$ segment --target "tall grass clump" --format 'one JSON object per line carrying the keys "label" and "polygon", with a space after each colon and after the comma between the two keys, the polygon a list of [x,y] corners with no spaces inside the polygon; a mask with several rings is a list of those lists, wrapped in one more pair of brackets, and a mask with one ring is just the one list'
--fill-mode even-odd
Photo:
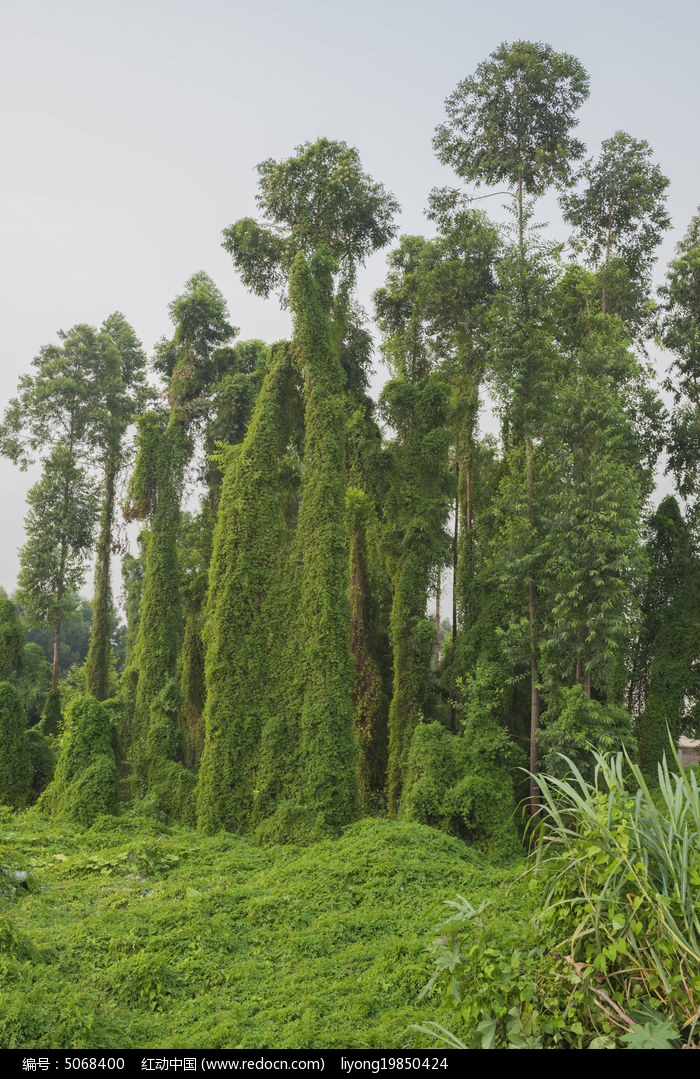
{"label": "tall grass clump", "polygon": [[541,924],[554,949],[563,954],[598,1008],[607,1015],[613,1030],[631,1029],[660,1016],[676,1025],[685,1043],[695,1040],[700,1012],[700,794],[696,773],[678,766],[672,773],[665,758],[658,766],[658,787],[651,790],[638,766],[622,753],[608,757],[596,754],[593,779],[588,783],[574,764],[568,760],[569,778],[536,777],[543,801],[536,871],[544,879],[546,904]]}
{"label": "tall grass clump", "polygon": [[419,1028],[442,1044],[487,1048],[645,1048],[700,1047],[700,794],[697,774],[678,765],[673,772],[664,758],[658,768],[658,787],[651,788],[638,768],[624,752],[612,757],[594,753],[588,780],[571,759],[563,758],[567,775],[535,777],[542,797],[533,849],[526,872],[507,892],[477,908],[461,896],[450,904],[454,912],[436,942],[435,971],[425,991],[443,984],[455,1015],[451,1033],[431,1023]]}

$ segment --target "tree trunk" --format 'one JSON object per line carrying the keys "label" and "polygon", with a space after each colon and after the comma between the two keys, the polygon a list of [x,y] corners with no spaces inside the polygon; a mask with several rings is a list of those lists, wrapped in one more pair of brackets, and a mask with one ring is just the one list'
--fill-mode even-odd
{"label": "tree trunk", "polygon": [[[539,798],[538,788],[534,776],[538,770],[538,758],[537,735],[539,727],[540,703],[537,655],[537,592],[535,583],[531,578],[528,582],[528,603],[530,634],[530,667],[531,689],[530,740],[530,812],[533,816],[538,812]],[[534,471],[531,440],[525,437],[526,466],[527,509],[530,526],[534,525],[534,512],[532,502],[534,482]]]}
{"label": "tree trunk", "polygon": [[109,676],[111,645],[111,592],[110,567],[117,467],[111,453],[105,465],[104,496],[96,558],[94,582],[93,621],[89,649],[86,663],[87,691],[99,700],[105,700],[109,694]]}
{"label": "tree trunk", "polygon": [[[452,557],[453,561],[452,624],[452,641],[453,651],[456,644],[457,634],[457,606],[459,531],[459,461],[455,460],[455,508]],[[450,730],[456,733],[457,725],[456,705],[453,697],[450,709]]]}

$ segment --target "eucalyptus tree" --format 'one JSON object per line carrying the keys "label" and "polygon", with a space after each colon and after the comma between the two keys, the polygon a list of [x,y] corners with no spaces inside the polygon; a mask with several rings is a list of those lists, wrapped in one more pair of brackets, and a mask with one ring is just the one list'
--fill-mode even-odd
{"label": "eucalyptus tree", "polygon": [[[510,292],[501,313],[517,314],[510,343],[505,350],[514,395],[520,398],[517,407],[510,410],[508,438],[521,443],[527,527],[520,532],[530,551],[524,553],[530,645],[531,712],[530,725],[530,771],[537,771],[537,734],[540,711],[540,688],[537,633],[538,613],[537,583],[531,545],[537,531],[534,492],[534,448],[541,416],[537,403],[546,397],[547,374],[535,342],[541,332],[539,293],[547,275],[531,270],[526,245],[526,198],[540,196],[550,185],[561,189],[571,184],[573,163],[584,155],[584,145],[572,135],[577,111],[588,95],[588,76],[578,60],[545,44],[520,41],[502,45],[446,99],[447,121],[437,128],[433,144],[442,163],[451,164],[460,177],[478,186],[505,183],[517,207],[517,250],[513,257],[502,262],[501,287]],[[539,375],[544,375],[545,384],[538,385]]]}
{"label": "eucalyptus tree", "polygon": [[466,79],[462,80],[446,101],[447,121],[437,127],[433,143],[440,161],[453,167],[459,176],[479,186],[505,183],[517,202],[520,254],[524,257],[525,196],[541,196],[549,186],[566,187],[571,181],[572,163],[584,156],[584,145],[570,133],[577,123],[576,113],[589,94],[589,77],[577,59],[567,53],[557,53],[547,44],[519,41],[511,44],[504,43]]}
{"label": "eucalyptus tree", "polygon": [[82,323],[59,335],[60,344],[45,345],[33,361],[34,373],[21,376],[17,396],[9,402],[0,429],[0,444],[3,453],[24,469],[38,458],[43,464],[43,475],[30,493],[26,543],[21,552],[20,593],[27,617],[35,626],[50,625],[53,633],[53,659],[52,690],[58,687],[61,625],[84,578],[99,506],[96,481],[92,469],[104,429],[103,373],[106,353],[110,346],[95,329]]}
{"label": "eucalyptus tree", "polygon": [[[336,827],[357,813],[358,797],[356,759],[352,733],[352,666],[350,657],[345,522],[345,380],[341,363],[341,347],[351,321],[352,292],[357,266],[392,237],[396,201],[363,171],[357,151],[343,143],[322,139],[302,146],[286,161],[265,160],[258,167],[260,183],[257,199],[263,222],[245,218],[224,231],[224,243],[245,285],[261,296],[285,289],[294,319],[293,347],[304,393],[304,453],[296,541],[300,568],[298,640],[301,681],[295,755],[299,765],[295,775],[290,761],[278,763],[278,772],[287,767],[290,775],[277,786],[289,800],[306,805],[327,826]],[[237,726],[224,722],[225,701],[208,698],[203,770],[213,749],[214,730],[226,745],[237,738]],[[225,629],[216,596],[210,591],[212,616],[206,670],[220,668]],[[207,828],[228,812],[223,808],[230,795],[200,785],[200,823]],[[235,572],[216,567],[218,580],[234,580]],[[248,784],[248,778],[231,772],[230,782]]]}
{"label": "eucalyptus tree", "polygon": [[101,701],[109,695],[109,681],[113,616],[110,567],[113,550],[117,483],[125,461],[125,434],[147,404],[151,395],[146,383],[146,357],[141,344],[133,329],[120,312],[115,312],[105,320],[98,335],[100,344],[98,356],[99,365],[97,374],[101,412],[99,447],[100,468],[102,473],[102,500],[94,576],[93,615],[90,643],[86,664],[86,684],[88,692]]}
{"label": "eucalyptus tree", "polygon": [[215,351],[229,342],[237,331],[230,325],[226,302],[210,278],[202,271],[189,278],[183,291],[168,307],[175,329],[172,338],[162,340],[156,348],[155,367],[167,380],[167,408],[143,414],[137,434],[137,454],[126,511],[131,519],[151,520],[146,546],[143,585],[137,637],[133,650],[132,701],[132,761],[138,793],[149,793],[157,811],[173,817],[182,812],[187,781],[174,765],[182,755],[181,736],[177,727],[178,695],[174,682],[182,639],[181,575],[178,551],[184,475],[194,447],[194,437],[207,412],[216,368]]}
{"label": "eucalyptus tree", "polygon": [[396,434],[392,445],[393,469],[385,507],[385,541],[393,591],[391,630],[394,658],[393,694],[389,711],[388,748],[388,803],[390,815],[397,812],[406,773],[410,743],[415,728],[426,708],[435,631],[432,622],[425,617],[428,591],[435,569],[445,563],[449,543],[445,527],[454,486],[448,464],[448,451],[451,439],[448,423],[448,397],[445,383],[436,372],[426,305],[426,268],[434,252],[431,243],[418,236],[405,236],[390,257],[387,284],[374,295],[376,319],[383,336],[382,349],[394,375],[381,392],[380,409]]}
{"label": "eucalyptus tree", "polygon": [[663,343],[673,356],[665,388],[672,394],[674,406],[669,437],[669,466],[675,477],[680,494],[689,501],[695,512],[700,504],[697,493],[700,482],[700,211],[692,219],[686,234],[676,248],[676,257],[670,264],[665,285],[661,290],[663,306],[661,323]]}
{"label": "eucalyptus tree", "polygon": [[440,361],[442,376],[449,387],[449,423],[452,434],[452,451],[455,476],[455,507],[453,553],[453,593],[452,638],[455,643],[459,621],[463,624],[470,619],[469,608],[473,593],[474,454],[482,388],[489,360],[488,312],[496,286],[495,265],[501,245],[498,231],[484,214],[469,207],[467,199],[456,190],[444,189],[432,191],[427,216],[437,224],[440,233],[431,243],[425,272],[424,299],[433,347]]}
{"label": "eucalyptus tree", "polygon": [[[644,302],[655,251],[670,223],[665,197],[669,182],[658,166],[652,163],[652,150],[647,141],[636,139],[621,130],[602,143],[600,156],[585,163],[577,177],[583,182],[583,190],[563,194],[561,203],[565,218],[576,230],[588,259],[600,272],[600,302],[602,312],[616,311],[638,321],[642,313],[639,309]],[[641,295],[630,295],[630,288],[641,289]]]}

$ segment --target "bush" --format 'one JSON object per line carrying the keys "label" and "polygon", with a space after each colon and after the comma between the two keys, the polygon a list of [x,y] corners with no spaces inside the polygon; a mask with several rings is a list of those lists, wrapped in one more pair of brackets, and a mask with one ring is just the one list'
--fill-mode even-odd
{"label": "bush", "polygon": [[69,711],[54,778],[39,799],[38,806],[51,816],[73,820],[88,827],[100,814],[116,812],[118,796],[117,773],[112,745],[112,733],[108,715],[100,703],[90,696],[75,699]]}
{"label": "bush", "polygon": [[32,779],[32,766],[29,746],[26,736],[26,718],[24,705],[17,689],[8,682],[0,682],[0,804],[4,804],[17,808],[23,808],[30,799]]}
{"label": "bush", "polygon": [[409,753],[407,775],[399,811],[400,818],[431,825],[467,840],[492,857],[501,858],[521,853],[515,822],[515,804],[512,771],[512,763],[517,752],[505,731],[490,720],[485,720],[482,724],[469,727],[462,736],[451,734],[440,723],[422,724],[414,730]]}
{"label": "bush", "polygon": [[553,776],[563,776],[568,766],[564,759],[573,762],[588,781],[592,779],[595,766],[595,753],[609,753],[624,750],[633,755],[635,747],[630,715],[624,708],[586,698],[582,685],[575,685],[561,691],[560,699],[557,706],[552,706],[542,715],[542,724],[537,737],[542,771]]}
{"label": "bush", "polygon": [[37,798],[50,782],[54,774],[56,763],[56,755],[55,740],[49,738],[42,734],[39,728],[35,726],[26,731],[26,737],[31,761],[32,775],[31,789],[33,801]]}

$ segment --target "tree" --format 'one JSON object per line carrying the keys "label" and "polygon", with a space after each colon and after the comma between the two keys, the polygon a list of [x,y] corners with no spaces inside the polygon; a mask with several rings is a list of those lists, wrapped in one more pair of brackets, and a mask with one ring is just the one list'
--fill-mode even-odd
{"label": "tree", "polygon": [[146,358],[141,345],[132,328],[121,313],[115,312],[105,320],[98,336],[99,350],[98,385],[102,414],[100,438],[100,467],[102,474],[102,501],[94,577],[92,632],[86,666],[87,691],[100,701],[109,695],[110,654],[113,619],[110,568],[113,540],[117,481],[124,462],[124,438],[128,428],[145,406],[150,396],[145,380]]}
{"label": "tree", "polygon": [[674,403],[669,438],[669,468],[675,476],[679,491],[697,510],[698,502],[697,492],[700,481],[700,210],[693,218],[685,236],[678,245],[676,257],[669,266],[666,284],[661,290],[663,305],[661,324],[663,344],[673,353],[671,369],[664,387],[672,394]]}
{"label": "tree", "polygon": [[[257,200],[264,222],[243,219],[224,231],[224,242],[244,283],[260,296],[287,285],[294,322],[293,356],[304,387],[304,453],[301,489],[292,563],[298,576],[298,610],[293,627],[286,627],[294,639],[283,646],[287,654],[296,653],[292,695],[298,723],[290,724],[288,716],[273,715],[257,740],[262,761],[255,786],[268,794],[260,799],[272,816],[285,800],[314,814],[321,827],[336,828],[355,817],[358,807],[357,767],[352,731],[352,667],[349,649],[348,570],[345,524],[346,392],[341,353],[352,324],[352,291],[357,265],[392,236],[396,201],[363,171],[357,151],[342,143],[324,139],[300,146],[286,162],[264,161],[258,168],[260,186]],[[235,742],[238,730],[256,721],[249,714],[229,718],[223,700],[208,702],[203,769],[216,737]],[[236,797],[225,790],[200,789],[200,823],[210,829]],[[233,580],[240,551],[220,545],[222,562],[214,570],[219,581]],[[282,724],[294,745],[284,762],[274,762],[273,732],[279,737]],[[207,650],[207,672],[220,668],[222,641],[217,630]],[[257,619],[244,632],[254,638]],[[244,443],[240,463],[250,460]],[[228,782],[239,782],[233,768]],[[241,471],[237,484],[249,482]],[[249,783],[245,768],[240,783]]]}
{"label": "tree", "polygon": [[646,141],[635,139],[621,130],[602,143],[601,153],[597,161],[590,159],[580,171],[579,177],[584,183],[583,191],[564,194],[561,199],[565,219],[576,228],[590,262],[601,270],[601,311],[612,311],[610,294],[615,259],[622,263],[631,283],[646,285],[655,250],[671,222],[665,206],[665,195],[669,182],[658,166],[651,163],[652,149]]}
{"label": "tree", "polygon": [[28,539],[21,555],[20,587],[28,617],[36,624],[51,625],[54,635],[52,689],[57,688],[61,624],[70,605],[68,597],[83,581],[86,555],[90,551],[98,503],[89,470],[102,429],[104,415],[100,395],[101,342],[96,331],[83,323],[58,335],[62,344],[44,346],[34,360],[35,374],[21,376],[18,395],[8,404],[0,431],[0,449],[24,470],[37,454],[44,462],[43,476],[30,495],[30,508],[27,520]]}
{"label": "tree", "polygon": [[179,694],[175,683],[177,663],[182,641],[182,581],[178,549],[181,519],[181,503],[185,471],[193,451],[195,434],[206,416],[215,380],[217,349],[227,344],[237,332],[230,323],[226,301],[209,276],[201,272],[194,274],[168,308],[175,327],[173,336],[157,345],[155,366],[167,379],[168,411],[148,412],[140,420],[137,438],[138,449],[126,513],[132,519],[150,519],[137,637],[134,647],[135,684],[132,688],[132,761],[136,788],[140,794],[148,793],[154,811],[175,818],[184,811],[182,800],[191,784],[181,765],[182,752],[181,735],[177,725]]}
{"label": "tree", "polygon": [[51,626],[53,633],[53,662],[51,690],[58,688],[61,629],[64,619],[74,606],[77,591],[84,580],[87,559],[91,551],[99,497],[85,470],[77,464],[68,447],[58,444],[45,462],[42,478],[32,487],[28,495],[29,508],[25,522],[26,541],[20,552],[20,570],[18,578],[18,597],[28,624],[36,626]]}
{"label": "tree", "polygon": [[519,233],[521,250],[523,241],[523,200],[525,195],[539,196],[550,186],[561,187],[570,184],[572,163],[583,155],[584,145],[571,135],[578,109],[588,96],[589,79],[581,64],[569,54],[555,52],[549,45],[520,41],[512,44],[504,43],[485,61],[477,67],[475,74],[463,80],[446,101],[447,122],[438,126],[433,143],[440,161],[452,166],[461,177],[478,185],[507,183],[518,202]]}
{"label": "tree", "polygon": [[394,657],[393,695],[389,711],[388,780],[388,811],[394,816],[398,810],[413,732],[426,706],[430,666],[435,636],[433,624],[425,617],[428,589],[436,567],[444,564],[448,547],[445,525],[454,484],[448,469],[449,431],[445,383],[436,375],[428,336],[424,273],[431,246],[421,237],[403,237],[398,248],[389,257],[390,270],[386,286],[374,294],[377,321],[384,337],[382,349],[396,375],[383,389],[379,408],[396,433],[393,449],[393,467],[385,510],[385,541],[393,590],[391,632]]}
{"label": "tree", "polygon": [[[572,163],[584,154],[583,144],[572,135],[578,109],[588,95],[588,76],[578,61],[568,54],[559,54],[543,43],[519,42],[501,45],[446,101],[448,121],[438,127],[433,143],[441,162],[452,165],[459,176],[478,185],[508,183],[517,204],[518,244],[516,259],[506,260],[503,272],[508,276],[513,312],[519,311],[511,343],[506,346],[519,404],[511,415],[512,431],[521,442],[526,493],[525,508],[529,526],[521,533],[529,545],[535,534],[534,477],[534,442],[540,417],[536,401],[543,396],[537,377],[543,370],[534,341],[541,329],[538,321],[541,304],[530,307],[545,277],[528,269],[525,244],[526,196],[540,196],[549,186],[566,187],[571,181]],[[537,772],[536,738],[540,711],[537,629],[538,608],[537,583],[531,560],[527,575],[531,681],[530,771]],[[533,779],[532,799],[537,795]]]}

